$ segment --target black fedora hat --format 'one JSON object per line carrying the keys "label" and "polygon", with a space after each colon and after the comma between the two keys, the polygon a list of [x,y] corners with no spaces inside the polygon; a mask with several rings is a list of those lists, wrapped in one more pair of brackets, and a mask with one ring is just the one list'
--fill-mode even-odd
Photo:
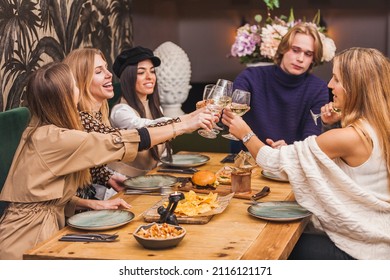
{"label": "black fedora hat", "polygon": [[142,46],[138,46],[130,49],[125,50],[120,53],[116,58],[113,65],[113,71],[119,79],[121,75],[126,66],[130,65],[134,65],[138,64],[138,62],[148,59],[150,59],[155,67],[159,66],[161,64],[161,60],[156,56],[154,56],[153,51],[147,48],[141,47]]}

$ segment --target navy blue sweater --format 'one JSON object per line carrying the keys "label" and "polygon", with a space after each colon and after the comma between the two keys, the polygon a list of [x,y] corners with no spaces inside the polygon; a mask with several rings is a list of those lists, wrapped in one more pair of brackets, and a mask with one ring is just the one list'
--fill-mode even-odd
{"label": "navy blue sweater", "polygon": [[277,65],[270,66],[248,67],[239,74],[234,82],[234,88],[242,89],[251,92],[251,110],[243,116],[244,119],[255,133],[263,142],[268,138],[275,141],[280,140],[284,140],[288,145],[295,141],[302,140],[311,135],[317,135],[321,133],[321,122],[316,126],[310,114],[310,108],[316,113],[320,112],[320,107],[329,102],[329,93],[326,82],[311,74],[307,73],[298,76],[289,74],[285,72]]}

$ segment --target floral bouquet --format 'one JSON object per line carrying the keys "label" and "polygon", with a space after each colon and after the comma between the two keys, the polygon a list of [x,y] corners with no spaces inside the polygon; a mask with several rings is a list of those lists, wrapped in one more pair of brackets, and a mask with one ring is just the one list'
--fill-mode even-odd
{"label": "floral bouquet", "polygon": [[[285,16],[271,18],[269,11],[273,9],[274,5],[278,7],[278,1],[266,1],[268,13],[268,17],[264,26],[259,26],[262,19],[261,15],[256,15],[255,18],[256,24],[246,24],[238,28],[236,37],[231,49],[231,56],[238,57],[243,64],[261,62],[273,62],[273,58],[276,53],[277,49],[282,38],[288,31],[292,27],[302,20],[295,20],[294,17],[293,10],[291,9],[288,21]],[[325,35],[325,28],[319,25],[320,15],[318,12],[311,23],[317,27],[323,46],[323,53],[322,62],[330,61],[335,56],[336,47],[334,41]]]}

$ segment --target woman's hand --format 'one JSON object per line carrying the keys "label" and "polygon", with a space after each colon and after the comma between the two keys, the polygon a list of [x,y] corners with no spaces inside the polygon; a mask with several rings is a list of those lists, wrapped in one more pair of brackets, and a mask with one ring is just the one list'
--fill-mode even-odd
{"label": "woman's hand", "polygon": [[117,209],[128,209],[132,206],[122,199],[118,198],[114,199],[104,200],[89,200],[89,208],[90,208],[94,210]]}
{"label": "woman's hand", "polygon": [[180,120],[183,122],[190,120],[192,118],[198,114],[206,111],[206,107],[202,107],[200,108],[196,108],[198,109],[190,113],[180,116]]}
{"label": "woman's hand", "polygon": [[123,191],[125,188],[123,185],[123,181],[127,179],[127,177],[117,173],[116,173],[112,175],[108,181],[108,185],[109,185],[117,192]]}
{"label": "woman's hand", "polygon": [[278,149],[283,146],[285,146],[288,144],[283,140],[273,141],[273,140],[268,138],[267,140],[266,138],[266,143],[273,148]]}
{"label": "woman's hand", "polygon": [[331,125],[341,120],[341,116],[340,112],[336,112],[333,105],[333,102],[329,102],[329,103],[321,107],[321,119],[324,124]]}
{"label": "woman's hand", "polygon": [[211,130],[214,122],[218,121],[218,120],[220,116],[218,115],[214,115],[208,110],[207,111],[206,107],[198,109],[190,114],[188,115],[190,116],[186,122],[186,132],[191,132],[200,128]]}
{"label": "woman's hand", "polygon": [[230,108],[226,107],[223,112],[222,119],[223,124],[227,125],[229,128],[229,132],[239,139],[242,140],[244,136],[250,132],[251,130],[250,128],[244,120],[239,116],[233,113]]}

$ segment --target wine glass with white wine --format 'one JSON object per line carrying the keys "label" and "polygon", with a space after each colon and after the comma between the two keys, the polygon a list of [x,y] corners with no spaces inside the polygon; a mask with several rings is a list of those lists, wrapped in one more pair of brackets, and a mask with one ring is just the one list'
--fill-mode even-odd
{"label": "wine glass with white wine", "polygon": [[[311,115],[316,126],[317,124],[318,126],[317,120],[325,113],[321,113],[315,114],[311,109],[310,111]],[[341,113],[341,109],[340,109],[333,107],[332,106],[331,112],[339,114]]]}
{"label": "wine glass with white wine", "polygon": [[[232,97],[232,101],[230,105],[230,110],[239,116],[243,116],[246,112],[248,112],[250,108],[250,99],[251,93],[247,91],[237,89],[233,91]],[[239,141],[239,139],[229,133],[230,134],[226,134],[222,135],[223,137],[228,139],[230,140]]]}
{"label": "wine glass with white wine", "polygon": [[[225,92],[223,88],[219,86],[215,85],[210,88],[207,93],[205,93],[204,99],[206,106],[207,109],[211,111],[214,115],[220,114],[221,113],[223,108],[228,105],[231,101],[225,94]],[[219,131],[215,129],[209,130],[203,129],[198,130],[198,132],[203,137],[212,139],[216,138]],[[215,124],[213,121],[213,128]]]}
{"label": "wine glass with white wine", "polygon": [[[220,78],[220,79],[217,80],[216,85],[220,86],[224,88],[225,94],[227,97],[227,99],[231,99],[233,91],[233,83],[232,81]],[[217,124],[214,125],[214,129],[223,130],[224,130],[224,126],[221,121],[220,123],[219,121],[219,125]]]}

